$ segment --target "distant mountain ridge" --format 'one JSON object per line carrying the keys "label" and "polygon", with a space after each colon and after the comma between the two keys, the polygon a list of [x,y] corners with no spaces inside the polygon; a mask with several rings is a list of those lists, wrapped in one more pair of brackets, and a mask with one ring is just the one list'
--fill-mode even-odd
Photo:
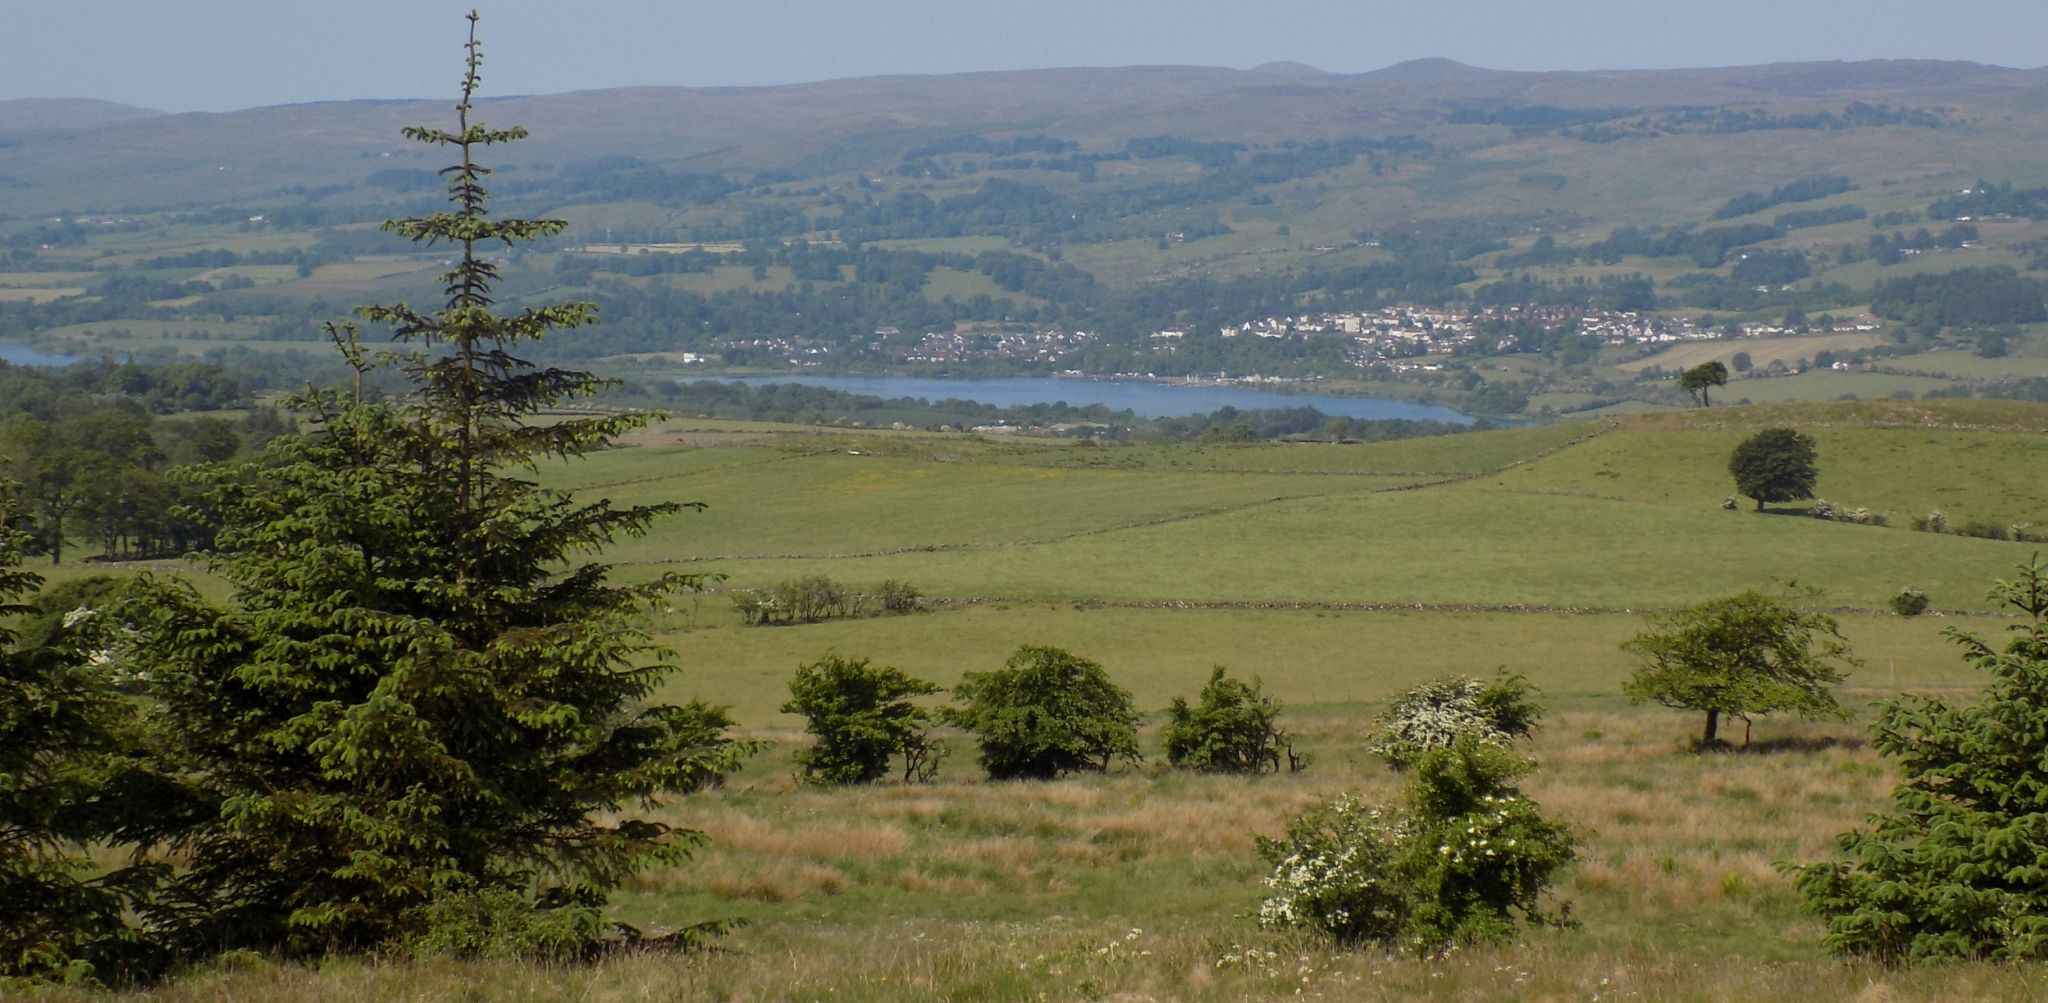
{"label": "distant mountain ridge", "polygon": [[162,116],[165,112],[102,100],[83,98],[27,98],[0,100],[0,132],[15,132],[48,129],[74,129]]}
{"label": "distant mountain ridge", "polygon": [[[557,166],[599,156],[629,156],[677,169],[750,175],[890,170],[905,150],[960,134],[1059,136],[1093,150],[1119,149],[1133,136],[1180,136],[1199,141],[1259,144],[1428,133],[1456,113],[1495,108],[1602,109],[1636,112],[1738,105],[1838,113],[1851,102],[1908,106],[1966,105],[1987,115],[2048,102],[2048,72],[1957,62],[1902,60],[1791,63],[1712,69],[1524,72],[1484,69],[1445,59],[1421,59],[1358,74],[1330,73],[1299,64],[1268,64],[1252,70],[1186,66],[1087,68],[867,77],[764,87],[640,87],[496,98],[483,105],[490,122],[526,125],[536,138],[517,151],[523,163]],[[167,114],[102,101],[0,101],[1,212],[36,210],[56,205],[137,208],[249,201],[292,186],[354,184],[383,167],[407,166],[423,152],[397,138],[400,127],[444,118],[446,99],[318,102],[214,113]]]}

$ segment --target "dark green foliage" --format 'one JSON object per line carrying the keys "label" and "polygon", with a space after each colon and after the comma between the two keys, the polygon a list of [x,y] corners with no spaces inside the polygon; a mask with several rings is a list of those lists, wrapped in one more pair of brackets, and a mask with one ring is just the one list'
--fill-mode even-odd
{"label": "dark green foliage", "polygon": [[1276,723],[1280,708],[1276,701],[1262,690],[1259,679],[1248,682],[1228,677],[1225,668],[1217,666],[1201,692],[1199,705],[1191,707],[1184,698],[1175,698],[1169,710],[1163,739],[1168,762],[1174,766],[1201,772],[1251,774],[1282,770],[1284,751],[1289,769],[1299,769],[1304,761],[1293,752],[1287,735]]}
{"label": "dark green foliage", "polygon": [[1827,919],[1827,949],[1892,962],[1970,959],[2035,962],[2048,957],[2048,865],[2048,771],[2042,753],[2048,746],[2048,568],[2037,554],[2012,581],[1998,581],[1990,596],[2027,618],[2009,627],[2009,640],[2002,651],[1953,627],[1946,634],[1964,649],[1966,660],[1992,677],[1982,699],[1965,706],[1909,695],[1885,704],[1872,728],[1875,748],[1895,761],[1904,779],[1892,792],[1892,809],[1872,816],[1870,827],[1841,834],[1837,842],[1846,859],[1801,867],[1795,882],[1809,910]]}
{"label": "dark green foliage", "polygon": [[1274,891],[1261,905],[1260,922],[1267,927],[1307,927],[1345,943],[1376,942],[1429,954],[1457,945],[1512,939],[1521,920],[1534,924],[1563,924],[1564,910],[1546,911],[1540,902],[1558,870],[1575,857],[1577,840],[1568,826],[1545,818],[1515,784],[1534,764],[1469,732],[1451,746],[1430,751],[1419,760],[1401,807],[1376,807],[1348,795],[1311,808],[1290,822],[1283,839],[1258,839],[1261,854],[1275,867],[1268,884]]}
{"label": "dark green foliage", "polygon": [[[21,645],[3,619],[36,611],[16,601],[40,584],[40,578],[17,568],[23,537],[0,524],[0,989],[15,979],[81,982],[117,981],[149,973],[159,961],[129,922],[129,912],[154,882],[155,870],[144,865],[103,872],[80,852],[78,843],[110,836],[117,824],[98,803],[120,756],[133,745],[130,709],[114,687],[107,668],[90,657],[101,641],[93,613],[82,610],[32,622],[30,643]],[[12,509],[12,487],[0,482],[0,516]]]}
{"label": "dark green foliage", "polygon": [[1795,251],[1777,251],[1758,250],[1744,253],[1731,269],[1730,279],[1745,286],[1783,286],[1808,277],[1812,274],[1812,269],[1805,256]]}
{"label": "dark green foliage", "polygon": [[[645,602],[691,581],[674,577],[631,588],[607,584],[605,566],[571,562],[679,507],[583,502],[516,476],[542,458],[577,455],[644,421],[641,416],[532,422],[531,417],[600,386],[589,374],[533,367],[515,354],[522,344],[593,319],[589,303],[492,312],[493,248],[560,232],[561,221],[491,219],[475,148],[518,139],[522,130],[493,130],[470,120],[478,57],[473,32],[457,130],[407,129],[410,138],[458,149],[461,162],[445,171],[451,210],[386,225],[421,244],[450,246],[440,307],[372,306],[359,313],[394,330],[414,392],[401,404],[374,404],[352,394],[309,393],[297,402],[317,418],[313,432],[276,439],[253,471],[220,471],[213,481],[224,522],[214,569],[235,586],[235,607],[217,608],[188,587],[160,583],[137,609],[137,662],[152,677],[164,772],[176,782],[134,834],[187,860],[155,922],[188,954],[246,947],[295,956],[443,941],[447,918],[486,910],[520,929],[491,935],[569,955],[598,947],[608,893],[646,865],[680,859],[701,837],[633,814],[656,798],[713,783],[744,750],[721,735],[729,722],[716,707],[645,705],[671,670],[632,619]],[[359,373],[372,365],[348,325],[335,338]]]}
{"label": "dark green foliage", "polygon": [[816,744],[796,755],[806,781],[829,784],[869,783],[885,776],[892,758],[904,755],[906,779],[913,779],[920,756],[933,748],[927,735],[930,713],[908,699],[942,691],[936,684],[910,676],[893,666],[873,665],[865,658],[850,659],[828,654],[817,662],[800,666],[789,685],[792,698],[781,707],[782,712],[802,715]]}
{"label": "dark green foliage", "polygon": [[1139,759],[1135,729],[1139,721],[1129,693],[1112,683],[1101,665],[1051,646],[1024,645],[998,671],[967,674],[953,690],[964,705],[942,712],[947,723],[977,733],[981,763],[992,779],[1052,779],[1075,772],[1104,772],[1117,760],[1134,763]]}
{"label": "dark green foliage", "polygon": [[1716,359],[1685,370],[1680,377],[1680,386],[1697,400],[1703,407],[1710,406],[1709,388],[1716,386],[1726,387],[1728,377],[1728,368]]}
{"label": "dark green foliage", "polygon": [[1885,319],[1904,321],[1915,330],[1932,335],[1944,327],[2032,323],[2048,320],[2048,306],[2044,306],[2042,284],[2020,276],[2010,267],[1962,268],[1951,273],[1905,276],[1879,282],[1872,294],[1872,311]]}
{"label": "dark green foliage", "polygon": [[1967,192],[1935,199],[1930,205],[1926,214],[1930,220],[1946,220],[1964,217],[2022,216],[2037,220],[2048,218],[2048,188],[2015,189],[2010,179],[1994,183],[1979,179]]}
{"label": "dark green foliage", "polygon": [[1847,178],[1839,175],[1822,175],[1802,178],[1778,187],[1767,194],[1748,192],[1731,199],[1716,210],[1712,217],[1716,220],[1728,219],[1760,211],[1782,204],[1810,201],[1854,190],[1856,186]]}
{"label": "dark green foliage", "polygon": [[1891,608],[1897,615],[1904,617],[1914,617],[1926,612],[1930,604],[1930,599],[1925,592],[1914,586],[1908,585],[1888,601]]}
{"label": "dark green foliage", "polygon": [[1739,493],[1755,500],[1757,508],[1761,512],[1765,503],[1788,501],[1813,497],[1818,476],[1816,443],[1811,437],[1791,429],[1770,428],[1759,431],[1739,443],[1730,456],[1729,467]]}
{"label": "dark green foliage", "polygon": [[1789,600],[1751,590],[1650,617],[1652,628],[1624,643],[1621,647],[1644,660],[1623,688],[1633,702],[1655,701],[1668,707],[1705,712],[1703,745],[1717,742],[1720,718],[1725,714],[1744,719],[1787,710],[1809,719],[1844,716],[1831,690],[1843,680],[1842,666],[1855,664],[1835,620],[1825,614],[1801,612]]}

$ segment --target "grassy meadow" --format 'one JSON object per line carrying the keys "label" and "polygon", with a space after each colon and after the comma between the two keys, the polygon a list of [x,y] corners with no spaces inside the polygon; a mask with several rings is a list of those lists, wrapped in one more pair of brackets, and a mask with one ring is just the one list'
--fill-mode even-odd
{"label": "grassy meadow", "polygon": [[[1781,864],[1826,856],[1836,835],[1883,807],[1895,774],[1864,742],[1873,703],[1906,691],[1967,700],[1981,682],[1941,633],[1948,626],[1993,636],[2010,622],[1987,608],[1985,588],[2033,552],[2029,545],[1911,531],[1911,516],[1939,506],[1962,517],[2048,521],[2048,407],[1975,400],[1725,407],[1373,444],[1118,446],[936,434],[853,433],[745,423],[674,423],[541,475],[591,498],[705,502],[606,554],[624,578],[677,570],[725,577],[650,612],[647,626],[681,666],[662,696],[727,704],[745,736],[772,744],[723,786],[658,808],[659,817],[710,837],[687,866],[641,875],[614,901],[619,920],[655,929],[731,917],[747,924],[693,956],[624,956],[588,966],[547,967],[501,961],[349,960],[308,968],[232,959],[131,998],[270,1000],[1464,1000],[2038,999],[2048,994],[2048,969],[1975,965],[1897,971],[1822,957],[1819,922],[1800,914]],[[1265,869],[1252,844],[1306,805],[1348,789],[1392,799],[1400,781],[1363,750],[1370,719],[1388,696],[1436,675],[1524,672],[1546,707],[1527,791],[1585,840],[1557,890],[1578,924],[1433,960],[1333,946],[1256,926]],[[995,667],[1022,643],[1055,644],[1102,663],[1147,714],[1142,767],[1051,783],[985,783],[968,736],[952,732],[937,783],[820,790],[794,780],[802,722],[779,711],[792,670],[828,651],[889,663],[944,685]],[[1748,751],[1699,755],[1695,714],[1627,703],[1618,690],[1634,664],[1617,645],[1645,627],[1644,614],[1776,580],[1818,584],[1860,660],[1840,695],[1850,721],[1757,720]],[[1309,767],[1256,779],[1186,776],[1164,768],[1158,731],[1169,700],[1194,694],[1217,664],[1265,681]],[[1754,428],[1796,423],[1818,438],[1822,496],[1890,513],[1884,529],[1724,506],[1727,451]],[[899,577],[928,595],[922,612],[788,627],[742,627],[726,593],[810,573],[862,587]],[[1909,582],[1929,591],[1935,614],[1907,620],[1885,611],[1885,599]]]}

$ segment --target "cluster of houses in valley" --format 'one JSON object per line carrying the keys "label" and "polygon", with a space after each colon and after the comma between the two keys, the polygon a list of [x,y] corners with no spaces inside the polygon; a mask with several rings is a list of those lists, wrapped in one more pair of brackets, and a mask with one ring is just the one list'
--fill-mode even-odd
{"label": "cluster of houses in valley", "polygon": [[891,343],[900,341],[900,334],[894,327],[877,330],[878,341],[875,346],[891,355],[896,361],[945,363],[990,358],[1050,364],[1060,361],[1066,354],[1098,340],[1098,335],[1084,331],[1032,330],[980,325],[962,325],[954,330],[925,332],[915,345],[904,346]]}
{"label": "cluster of houses in valley", "polygon": [[[1447,354],[1511,326],[1534,324],[1548,332],[1574,326],[1603,345],[1646,345],[1736,337],[1782,337],[1810,333],[1814,328],[1768,323],[1741,323],[1731,329],[1702,326],[1696,319],[1654,316],[1632,311],[1609,311],[1540,306],[1469,306],[1447,307],[1391,306],[1369,311],[1270,316],[1220,328],[1222,338],[1349,338],[1346,356],[1359,368],[1381,366],[1400,372],[1440,369],[1436,363],[1415,361],[1418,357]],[[1151,334],[1155,352],[1173,352],[1191,332],[1173,327]],[[1876,319],[1865,317],[1829,329],[1876,330]],[[1506,351],[1512,342],[1504,335],[1501,343],[1475,346],[1482,355]]]}
{"label": "cluster of houses in valley", "polygon": [[[1782,337],[1842,330],[1869,331],[1879,327],[1873,316],[1799,327],[1773,323],[1702,325],[1698,319],[1556,306],[1388,306],[1378,310],[1263,317],[1219,328],[1220,338],[1346,339],[1345,357],[1360,368],[1384,368],[1398,373],[1436,371],[1443,366],[1432,359],[1463,349],[1487,356],[1512,350],[1513,331],[1526,332],[1531,324],[1547,332],[1572,328],[1606,346],[1647,345],[1738,337]],[[928,331],[911,340],[895,327],[877,328],[865,349],[901,363],[952,363],[991,358],[1055,366],[1076,350],[1101,340],[1098,333],[1026,328],[983,322],[962,322],[950,330]],[[809,338],[732,339],[727,345],[778,355],[799,366],[821,365],[835,350],[831,343]],[[1194,333],[1185,328],[1164,328],[1149,335],[1153,353],[1173,354]],[[1488,337],[1501,339],[1493,344],[1473,344]]]}

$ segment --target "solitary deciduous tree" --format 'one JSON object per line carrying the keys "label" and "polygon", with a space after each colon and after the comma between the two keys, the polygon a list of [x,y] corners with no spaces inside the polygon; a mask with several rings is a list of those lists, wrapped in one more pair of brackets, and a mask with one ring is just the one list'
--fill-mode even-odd
{"label": "solitary deciduous tree", "polygon": [[[409,138],[453,150],[446,211],[387,223],[385,229],[450,255],[439,307],[371,306],[358,313],[394,332],[413,392],[396,404],[369,403],[354,393],[309,392],[297,402],[317,418],[313,432],[276,439],[254,472],[214,482],[224,519],[214,568],[235,586],[235,605],[221,609],[188,588],[162,585],[144,605],[139,660],[154,681],[166,766],[179,788],[138,825],[139,834],[190,862],[178,875],[166,932],[196,951],[243,947],[301,956],[403,943],[447,950],[578,954],[604,941],[607,893],[645,866],[682,857],[701,837],[638,813],[656,797],[696,789],[732,766],[741,748],[722,737],[727,718],[715,707],[646,704],[672,670],[635,624],[636,610],[692,580],[673,577],[634,587],[608,583],[605,566],[580,559],[680,506],[617,507],[545,488],[522,475],[544,458],[576,456],[647,420],[645,415],[533,421],[535,414],[601,386],[590,374],[536,366],[518,353],[537,338],[594,321],[591,303],[559,303],[504,314],[493,309],[493,249],[560,232],[562,221],[492,218],[479,150],[525,134],[472,120],[481,59],[473,14],[456,129],[407,128]],[[374,365],[349,324],[331,330],[358,371]]]}
{"label": "solitary deciduous tree", "polygon": [[1702,744],[1716,743],[1721,716],[1751,717],[1786,710],[1810,719],[1841,715],[1831,689],[1843,680],[1842,667],[1855,663],[1833,617],[1797,610],[1789,600],[1751,590],[1652,617],[1652,628],[1621,645],[1644,660],[1623,689],[1634,702],[1654,701],[1666,706],[1705,713]]}
{"label": "solitary deciduous tree", "polygon": [[1055,647],[1024,645],[997,671],[967,674],[954,690],[964,705],[944,712],[948,722],[977,733],[982,764],[992,779],[1051,779],[1073,772],[1103,772],[1116,760],[1135,762],[1138,758],[1136,729],[1139,719],[1129,693],[1111,682],[1100,664]]}
{"label": "solitary deciduous tree", "polygon": [[1168,711],[1168,719],[1163,738],[1168,761],[1174,766],[1201,772],[1251,774],[1281,770],[1283,752],[1290,766],[1299,769],[1303,758],[1294,753],[1287,734],[1276,724],[1280,708],[1274,698],[1264,692],[1258,678],[1247,681],[1230,678],[1224,668],[1217,665],[1200,694],[1199,702],[1191,707],[1184,698],[1175,698]]}
{"label": "solitary deciduous tree", "polygon": [[[806,779],[829,784],[868,783],[885,776],[892,758],[902,753],[909,760],[931,748],[926,736],[930,721],[930,712],[910,702],[908,698],[940,692],[938,685],[910,676],[897,668],[829,654],[813,663],[800,666],[789,685],[791,698],[780,710],[806,717],[806,728],[817,740],[811,748],[796,754]],[[915,766],[906,762],[906,779],[914,779]]]}
{"label": "solitary deciduous tree", "polygon": [[1717,359],[1693,367],[1682,372],[1680,378],[1680,387],[1696,398],[1702,407],[1710,406],[1709,388],[1716,386],[1726,387],[1728,379],[1728,368]]}
{"label": "solitary deciduous tree", "polygon": [[1816,444],[1810,436],[1788,428],[1769,428],[1758,432],[1739,443],[1730,456],[1729,468],[1735,480],[1738,492],[1755,500],[1759,512],[1767,502],[1789,501],[1812,497],[1818,476]]}

